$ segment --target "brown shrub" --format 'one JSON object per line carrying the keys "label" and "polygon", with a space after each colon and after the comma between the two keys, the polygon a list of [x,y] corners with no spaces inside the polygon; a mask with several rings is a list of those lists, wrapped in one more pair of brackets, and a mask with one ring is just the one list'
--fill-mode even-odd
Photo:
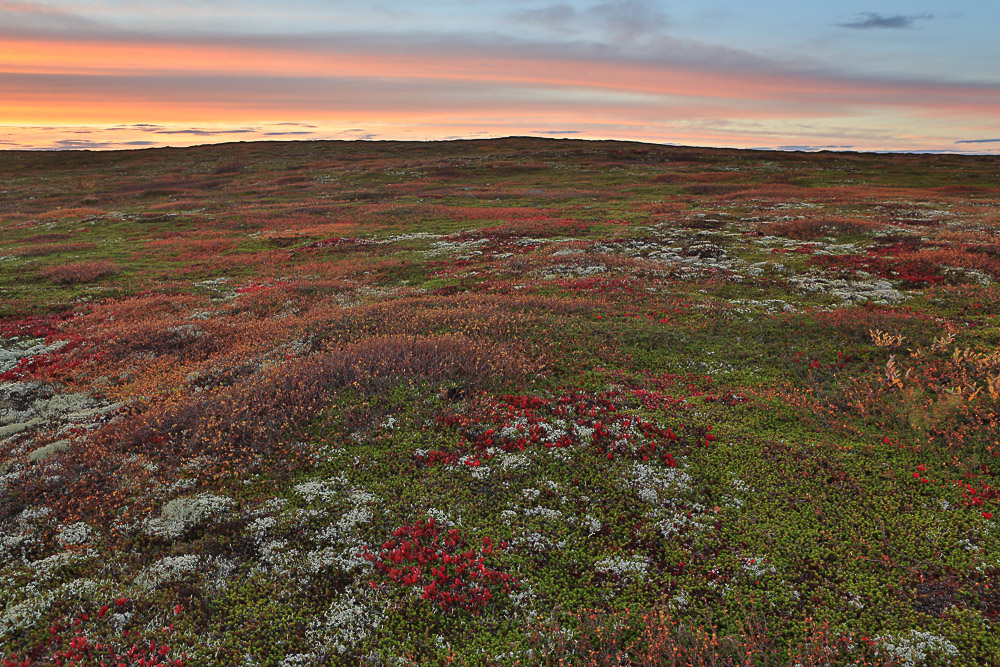
{"label": "brown shrub", "polygon": [[[459,294],[447,297],[408,297],[386,302],[376,302],[345,309],[333,299],[325,308],[327,315],[318,322],[313,331],[332,348],[372,337],[400,335],[411,336],[426,336],[441,332],[446,332],[476,340],[489,339],[493,341],[514,343],[524,340],[537,318],[590,312],[594,306],[584,301],[549,297]],[[535,340],[531,347],[536,350],[545,347],[542,342]]]}
{"label": "brown shrub", "polygon": [[467,337],[451,334],[430,337],[388,336],[364,340],[323,356],[315,364],[321,369],[325,381],[339,387],[350,387],[364,390],[383,389],[403,379],[429,380],[433,382],[451,381],[477,387],[523,378],[531,368],[526,358],[512,349],[482,340],[475,341]]}
{"label": "brown shrub", "polygon": [[213,175],[235,174],[239,174],[245,171],[246,167],[246,163],[239,160],[228,160],[217,164],[212,171]]}
{"label": "brown shrub", "polygon": [[[325,389],[320,372],[304,361],[286,367],[268,367],[232,386],[217,387],[179,398],[165,393],[155,399],[135,406],[132,413],[107,426],[83,448],[78,448],[63,460],[63,484],[56,490],[43,491],[44,479],[25,479],[13,495],[30,497],[41,492],[48,494],[50,506],[61,516],[103,521],[113,516],[126,519],[132,511],[139,517],[151,510],[148,500],[128,504],[120,492],[123,480],[131,480],[133,472],[122,474],[130,460],[151,461],[169,471],[196,457],[205,457],[204,475],[214,477],[233,477],[259,471],[266,458],[274,467],[269,473],[278,476],[305,459],[292,442],[296,428],[317,413],[324,405]],[[6,513],[0,506],[0,519]]]}
{"label": "brown shrub", "polygon": [[495,176],[515,176],[526,174],[536,173],[540,171],[544,171],[550,168],[547,162],[533,161],[521,162],[501,160],[486,162],[481,167],[490,170]]}
{"label": "brown shrub", "polygon": [[28,243],[41,243],[52,242],[67,241],[72,239],[72,235],[64,233],[48,233],[31,236],[25,239],[21,242]]}
{"label": "brown shrub", "polygon": [[671,184],[684,183],[688,182],[692,180],[689,175],[681,173],[662,173],[654,175],[650,179],[651,183]]}
{"label": "brown shrub", "polygon": [[761,230],[770,234],[799,240],[808,241],[823,237],[865,232],[880,227],[877,223],[859,219],[841,218],[808,218],[800,220],[783,221],[769,225]]}
{"label": "brown shrub", "polygon": [[[745,177],[743,174],[731,172],[720,172],[716,171],[698,172],[678,172],[674,171],[657,175],[651,178],[651,181],[657,183],[674,183],[707,184],[735,181]],[[742,187],[751,187],[747,184]]]}
{"label": "brown shrub", "polygon": [[772,179],[772,182],[745,186],[738,192],[734,193],[730,199],[737,201],[753,200],[762,202],[785,203],[790,201],[835,202],[872,202],[883,208],[887,208],[888,201],[894,198],[909,199],[914,195],[914,190],[897,187],[869,185],[825,186],[810,187],[777,182],[780,179]]}
{"label": "brown shrub", "polygon": [[304,175],[292,175],[278,178],[273,181],[273,185],[292,185],[311,184],[314,180]]}
{"label": "brown shrub", "polygon": [[159,239],[151,239],[146,241],[144,249],[138,256],[159,257],[170,255],[177,261],[191,261],[211,259],[220,254],[231,251],[238,243],[237,239],[221,237],[210,237],[200,236],[194,237]]}
{"label": "brown shrub", "polygon": [[534,624],[529,630],[529,637],[539,658],[530,664],[549,665],[577,665],[584,667],[741,667],[749,665],[798,665],[802,667],[826,667],[832,664],[842,664],[849,658],[851,663],[886,667],[900,664],[879,650],[876,642],[835,633],[828,624],[808,622],[801,637],[786,643],[766,623],[757,605],[743,605],[739,612],[725,619],[727,628],[708,615],[701,622],[677,619],[662,609],[651,609],[639,617],[629,613],[587,612],[576,614],[580,626],[570,634],[553,619]]}
{"label": "brown shrub", "polygon": [[104,210],[92,207],[76,207],[72,208],[63,208],[55,209],[42,213],[37,216],[39,220],[56,220],[70,218],[79,218],[102,215]]}
{"label": "brown shrub", "polygon": [[49,266],[39,271],[39,276],[62,285],[70,285],[86,283],[111,275],[118,273],[120,269],[119,265],[109,260],[97,260]]}
{"label": "brown shrub", "polygon": [[205,202],[197,199],[179,199],[147,205],[146,209],[152,211],[189,211],[204,208]]}
{"label": "brown shrub", "polygon": [[972,195],[984,195],[997,194],[1000,190],[995,187],[985,187],[969,185],[950,185],[933,188],[934,192],[945,195],[959,195],[963,196]]}
{"label": "brown shrub", "polygon": [[655,202],[640,202],[633,205],[633,211],[657,215],[676,214],[681,213],[686,210],[686,205],[676,201],[671,201],[667,202],[661,201]]}
{"label": "brown shrub", "polygon": [[570,236],[585,233],[587,229],[587,225],[581,221],[560,219],[542,218],[531,220],[515,220],[506,224],[465,231],[446,238],[455,238],[468,239],[473,238],[510,239],[526,237],[536,238],[541,237]]}
{"label": "brown shrub", "polygon": [[226,182],[222,179],[204,179],[176,178],[128,183],[122,184],[116,189],[115,193],[121,195],[132,195],[136,196],[159,195],[163,196],[172,195],[179,195],[192,190],[210,190],[221,186]]}
{"label": "brown shrub", "polygon": [[747,185],[712,183],[698,183],[683,187],[682,189],[685,193],[695,195],[726,195],[747,190],[751,186]]}

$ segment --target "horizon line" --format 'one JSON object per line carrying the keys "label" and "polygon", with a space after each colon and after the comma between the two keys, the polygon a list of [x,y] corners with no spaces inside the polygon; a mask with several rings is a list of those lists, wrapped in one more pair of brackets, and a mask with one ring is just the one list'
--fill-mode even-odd
{"label": "horizon line", "polygon": [[509,135],[490,137],[462,137],[439,139],[340,138],[280,139],[256,138],[252,140],[209,142],[198,144],[186,145],[89,147],[0,148],[0,153],[93,153],[136,152],[168,149],[175,150],[255,144],[358,143],[441,144],[480,141],[503,141],[519,139],[528,139],[536,141],[615,143],[687,149],[754,152],[797,153],[815,154],[819,153],[889,155],[943,155],[981,157],[1000,157],[996,152],[931,149],[886,150],[838,147],[769,147],[765,146],[741,147],[683,144],[626,139],[546,136],[528,135]]}

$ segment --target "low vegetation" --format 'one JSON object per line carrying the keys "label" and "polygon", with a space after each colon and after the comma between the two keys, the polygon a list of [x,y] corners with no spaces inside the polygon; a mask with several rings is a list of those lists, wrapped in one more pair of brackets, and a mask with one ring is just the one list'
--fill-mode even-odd
{"label": "low vegetation", "polygon": [[0,153],[0,607],[0,664],[12,665],[982,665],[1000,662],[1000,494],[996,459],[1000,454],[1000,162],[992,157],[774,153],[518,138],[446,143],[260,143],[124,152]]}

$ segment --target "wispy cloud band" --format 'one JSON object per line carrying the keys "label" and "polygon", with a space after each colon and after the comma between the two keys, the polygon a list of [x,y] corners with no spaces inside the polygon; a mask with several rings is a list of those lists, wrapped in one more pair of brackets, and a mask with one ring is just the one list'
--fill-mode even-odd
{"label": "wispy cloud band", "polygon": [[934,15],[925,13],[913,15],[886,15],[870,12],[864,12],[855,16],[852,20],[838,24],[841,27],[853,29],[911,29],[917,27],[918,22],[934,19]]}

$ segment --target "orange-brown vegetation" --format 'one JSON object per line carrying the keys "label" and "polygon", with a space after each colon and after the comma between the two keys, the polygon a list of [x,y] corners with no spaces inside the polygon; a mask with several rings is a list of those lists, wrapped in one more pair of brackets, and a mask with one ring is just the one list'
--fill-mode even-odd
{"label": "orange-brown vegetation", "polygon": [[109,260],[93,260],[95,261],[76,262],[45,267],[39,271],[39,276],[43,278],[62,285],[73,285],[87,283],[118,273],[122,268],[116,263]]}

